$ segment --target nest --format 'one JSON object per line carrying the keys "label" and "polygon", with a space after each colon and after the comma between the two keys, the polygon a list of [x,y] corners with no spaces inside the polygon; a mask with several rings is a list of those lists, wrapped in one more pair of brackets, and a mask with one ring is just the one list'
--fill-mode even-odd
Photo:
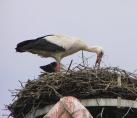
{"label": "nest", "polygon": [[85,67],[78,65],[75,69],[62,73],[44,73],[39,76],[38,79],[30,80],[27,81],[25,85],[24,84],[20,82],[22,87],[20,90],[16,90],[12,93],[16,98],[13,103],[8,106],[8,108],[11,112],[11,116],[15,118],[24,118],[24,117],[29,111],[34,110],[45,107],[47,105],[53,104],[57,102],[61,97],[66,96],[73,96],[79,99],[94,98],[115,98],[120,97],[126,99],[130,99],[135,100],[137,97],[137,75],[118,68],[119,67],[104,67],[99,69],[93,68]]}

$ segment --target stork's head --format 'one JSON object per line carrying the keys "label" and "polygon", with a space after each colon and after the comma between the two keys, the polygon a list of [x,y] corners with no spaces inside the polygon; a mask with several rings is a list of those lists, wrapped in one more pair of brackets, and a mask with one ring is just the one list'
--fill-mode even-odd
{"label": "stork's head", "polygon": [[97,54],[97,58],[96,61],[95,66],[100,66],[100,63],[104,54],[103,48],[100,46],[96,46],[88,47],[89,46],[85,47],[85,50],[91,52],[93,52]]}
{"label": "stork's head", "polygon": [[104,51],[102,47],[97,47],[97,52],[96,50],[97,57],[96,61],[95,66],[100,66],[101,61],[104,54]]}

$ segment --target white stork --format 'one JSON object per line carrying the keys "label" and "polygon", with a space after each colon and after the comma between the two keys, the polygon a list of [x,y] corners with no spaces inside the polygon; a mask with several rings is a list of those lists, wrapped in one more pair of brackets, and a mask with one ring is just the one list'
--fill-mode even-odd
{"label": "white stork", "polygon": [[98,46],[93,46],[91,47],[89,46],[84,42],[78,38],[71,37],[59,35],[45,35],[47,36],[40,37],[36,39],[31,40],[27,40],[22,42],[18,44],[17,43],[16,51],[19,52],[29,52],[35,54],[37,54],[42,57],[53,57],[57,62],[57,68],[56,66],[58,73],[60,70],[60,63],[61,59],[67,56],[77,52],[81,50],[82,50],[95,53],[97,54],[97,57],[95,65],[100,65],[101,60],[104,53],[102,47]]}

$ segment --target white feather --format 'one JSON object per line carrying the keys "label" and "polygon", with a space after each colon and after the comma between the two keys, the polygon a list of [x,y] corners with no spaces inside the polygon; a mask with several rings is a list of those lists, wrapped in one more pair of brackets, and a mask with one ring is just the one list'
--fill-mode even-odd
{"label": "white feather", "polygon": [[67,50],[71,48],[78,40],[79,39],[71,37],[60,35],[53,35],[55,36],[50,36],[46,37],[46,40],[52,43],[62,47]]}

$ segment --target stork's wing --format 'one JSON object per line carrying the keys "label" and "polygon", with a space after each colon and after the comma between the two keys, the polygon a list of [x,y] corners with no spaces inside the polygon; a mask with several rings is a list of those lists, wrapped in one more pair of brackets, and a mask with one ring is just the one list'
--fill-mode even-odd
{"label": "stork's wing", "polygon": [[47,38],[45,37],[36,39],[37,40],[34,45],[34,47],[33,45],[34,49],[39,50],[53,52],[64,51],[66,50],[62,47],[58,45],[53,42],[51,42],[45,39]]}
{"label": "stork's wing", "polygon": [[40,37],[34,40],[30,40],[24,41],[18,44],[16,50],[19,52],[27,51],[32,50],[30,51],[35,50],[33,51],[37,50],[44,51],[52,52],[65,51],[65,48],[61,47],[63,46],[58,45],[53,42],[48,41],[46,38],[51,36],[53,35],[46,35],[48,36]]}

